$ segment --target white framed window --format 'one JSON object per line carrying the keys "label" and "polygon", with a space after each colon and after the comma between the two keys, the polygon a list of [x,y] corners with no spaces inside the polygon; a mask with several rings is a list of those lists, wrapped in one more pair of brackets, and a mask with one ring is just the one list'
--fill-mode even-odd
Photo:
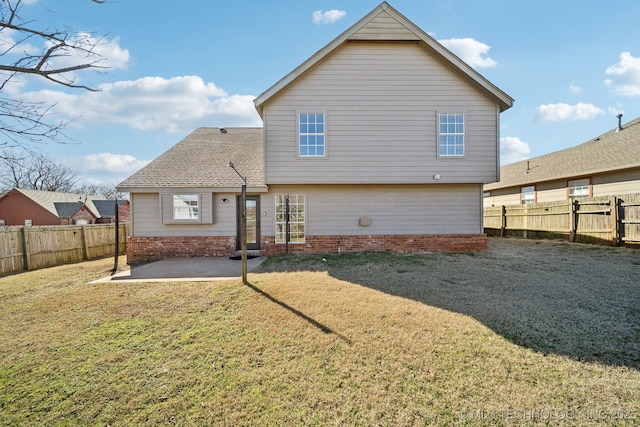
{"label": "white framed window", "polygon": [[438,140],[439,146],[438,150],[439,156],[445,157],[458,156],[465,156],[465,115],[462,113],[440,113],[438,116]]}
{"label": "white framed window", "polygon": [[301,157],[324,157],[326,153],[326,117],[325,113],[298,113],[298,127],[299,131],[298,138],[298,155]]}
{"label": "white framed window", "polygon": [[172,203],[173,221],[199,221],[200,217],[200,202],[198,194],[173,194]]}
{"label": "white framed window", "polygon": [[193,224],[210,224],[214,223],[214,213],[213,198],[214,194],[208,192],[204,193],[192,192],[184,190],[180,192],[159,193],[161,224],[174,224],[178,225]]}
{"label": "white framed window", "polygon": [[524,204],[528,204],[526,205],[533,204],[535,201],[535,186],[527,186],[521,188],[521,203]]}
{"label": "white framed window", "polygon": [[287,223],[287,204],[288,206],[289,243],[305,243],[305,218],[306,216],[305,195],[301,194],[275,194],[275,239],[276,243],[286,243]]}
{"label": "white framed window", "polygon": [[589,197],[589,189],[590,181],[588,177],[584,179],[572,180],[568,182],[569,193],[569,197],[572,198],[585,197]]}

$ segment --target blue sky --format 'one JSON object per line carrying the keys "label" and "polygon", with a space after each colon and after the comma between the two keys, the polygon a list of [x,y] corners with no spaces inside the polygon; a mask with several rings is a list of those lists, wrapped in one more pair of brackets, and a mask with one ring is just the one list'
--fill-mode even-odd
{"label": "blue sky", "polygon": [[[76,31],[105,35],[100,50],[112,69],[106,74],[79,74],[80,81],[100,88],[99,93],[67,89],[30,78],[6,90],[27,99],[56,103],[58,118],[77,119],[65,131],[74,140],[74,144],[46,144],[40,148],[61,162],[80,171],[85,180],[115,184],[142,167],[199,126],[262,126],[252,100],[376,7],[380,0],[228,1],[198,1],[164,2],[145,0],[114,0],[101,6],[88,0],[27,0],[21,13],[37,27],[51,28],[69,26]],[[501,115],[501,140],[503,164],[577,145],[616,127],[619,112],[625,122],[640,116],[640,2],[634,0],[607,2],[599,0],[542,0],[532,1],[494,0],[389,0],[389,4],[467,62],[498,87],[515,99],[514,106]]]}

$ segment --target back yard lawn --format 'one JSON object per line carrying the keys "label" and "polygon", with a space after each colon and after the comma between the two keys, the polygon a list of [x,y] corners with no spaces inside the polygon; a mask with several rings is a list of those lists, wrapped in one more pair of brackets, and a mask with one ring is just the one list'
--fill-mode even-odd
{"label": "back yard lawn", "polygon": [[113,262],[108,259],[52,268],[0,278],[0,425],[283,425],[480,425],[515,424],[631,425],[640,423],[640,252],[628,249],[566,244],[562,242],[491,239],[487,253],[402,255],[382,253],[273,258],[249,275],[249,287],[236,280],[225,282],[116,283],[86,284],[108,274]]}

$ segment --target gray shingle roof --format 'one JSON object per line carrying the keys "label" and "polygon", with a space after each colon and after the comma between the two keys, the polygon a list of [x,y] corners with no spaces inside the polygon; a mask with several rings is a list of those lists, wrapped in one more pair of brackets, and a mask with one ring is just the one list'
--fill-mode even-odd
{"label": "gray shingle roof", "polygon": [[[106,218],[115,217],[115,205],[114,200],[92,200],[101,217]],[[127,201],[125,200],[118,200],[118,206],[121,207],[125,205]]]}
{"label": "gray shingle roof", "polygon": [[[484,189],[488,191],[508,187],[529,185],[540,182],[578,177],[584,177],[599,173],[640,167],[640,117],[622,125],[622,131],[614,129],[580,145],[526,160],[514,163],[501,167],[499,182],[485,185]],[[527,164],[529,168],[527,174]]]}
{"label": "gray shingle roof", "polygon": [[247,177],[248,187],[254,188],[265,187],[263,167],[263,128],[199,128],[117,186],[120,191],[129,191],[142,188],[158,189],[167,188],[239,188],[242,184],[242,180],[229,166],[229,161],[233,163],[240,173]]}
{"label": "gray shingle roof", "polygon": [[83,204],[80,202],[53,202],[57,212],[57,216],[60,218],[70,218],[82,208]]}

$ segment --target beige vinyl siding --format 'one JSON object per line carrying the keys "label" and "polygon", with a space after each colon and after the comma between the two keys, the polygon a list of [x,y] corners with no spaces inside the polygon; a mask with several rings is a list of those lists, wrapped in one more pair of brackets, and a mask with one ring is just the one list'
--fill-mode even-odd
{"label": "beige vinyl siding", "polygon": [[609,195],[618,195],[640,193],[640,169],[633,170],[629,170],[609,173],[607,174],[597,175],[592,178],[593,194],[594,197]]}
{"label": "beige vinyl siding", "polygon": [[[161,196],[157,193],[131,193],[132,210],[131,215],[131,231],[132,237],[179,236],[234,236],[236,232],[236,194],[213,193],[213,223],[203,224],[162,224],[162,208],[160,204]],[[222,202],[223,197],[227,199],[227,203]],[[197,192],[202,193],[202,189]]]}
{"label": "beige vinyl siding", "polygon": [[[540,203],[545,202],[560,201],[567,200],[567,189],[568,181],[575,179],[591,178],[592,193],[593,197],[632,194],[640,193],[640,169],[626,170],[580,177],[556,180],[545,182],[535,184],[536,188],[536,201]],[[491,196],[484,199],[484,207],[493,206],[519,204],[520,187],[510,187],[496,190],[491,190]]]}
{"label": "beige vinyl siding", "polygon": [[[266,184],[289,183],[434,183],[433,174],[440,174],[441,182],[478,183],[496,181],[498,107],[433,57],[417,43],[408,42],[376,43],[348,42],[267,103],[264,110],[266,134]],[[326,111],[326,159],[297,159],[297,113]],[[437,113],[460,112],[465,114],[465,156],[461,158],[437,158]]]}
{"label": "beige vinyl siding", "polygon": [[541,203],[562,200],[567,200],[567,180],[560,180],[556,181],[547,182],[536,184],[537,196],[537,202]]}
{"label": "beige vinyl siding", "polygon": [[[461,184],[459,185],[315,185],[311,186],[285,185],[275,185],[270,188],[270,195],[262,197],[262,211],[268,214],[263,214],[262,235],[274,235],[275,221],[273,217],[274,194],[304,194],[306,205],[306,235],[366,235],[389,234],[471,234],[482,233],[481,220],[481,186],[473,184]],[[364,216],[371,218],[371,226],[359,226],[359,219]]]}
{"label": "beige vinyl siding", "polygon": [[418,40],[418,37],[406,27],[400,23],[394,18],[387,13],[381,13],[350,37],[351,39],[358,40],[377,40],[375,39],[384,40]]}
{"label": "beige vinyl siding", "polygon": [[521,204],[520,187],[515,188],[511,188],[495,190],[490,191],[491,196],[483,198],[484,207],[499,206],[505,205]]}

